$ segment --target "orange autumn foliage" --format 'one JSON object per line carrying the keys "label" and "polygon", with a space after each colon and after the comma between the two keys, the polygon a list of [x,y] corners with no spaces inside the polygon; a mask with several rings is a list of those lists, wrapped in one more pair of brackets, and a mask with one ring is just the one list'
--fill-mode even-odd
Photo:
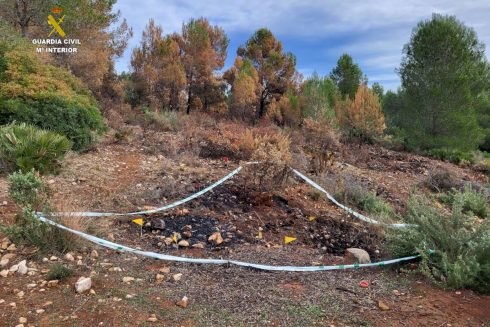
{"label": "orange autumn foliage", "polygon": [[350,133],[361,134],[365,136],[374,136],[379,135],[384,131],[385,127],[384,115],[382,111],[381,105],[377,95],[370,90],[366,85],[360,85],[353,99],[338,100],[335,107],[335,111],[340,127]]}

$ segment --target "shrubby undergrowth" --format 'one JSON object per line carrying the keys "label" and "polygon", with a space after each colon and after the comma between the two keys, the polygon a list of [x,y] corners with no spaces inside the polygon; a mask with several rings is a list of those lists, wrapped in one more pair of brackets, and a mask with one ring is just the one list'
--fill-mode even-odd
{"label": "shrubby undergrowth", "polygon": [[87,148],[96,140],[96,134],[103,130],[104,126],[97,102],[84,85],[67,70],[47,64],[36,57],[35,51],[27,41],[19,37],[8,39],[0,38],[0,125],[14,122],[32,124],[44,129],[49,129],[64,135],[72,142],[74,150],[82,150]]}
{"label": "shrubby undergrowth", "polygon": [[26,172],[35,169],[41,173],[56,172],[60,166],[61,162],[66,154],[70,149],[70,143],[67,138],[54,132],[42,130],[31,125],[23,124],[18,125],[13,124],[0,127],[0,161],[6,170],[14,170],[18,169]]}
{"label": "shrubby undergrowth", "polygon": [[396,256],[412,255],[416,253],[421,255],[422,259],[420,268],[421,272],[438,284],[448,288],[468,288],[490,294],[490,220],[477,218],[472,211],[467,210],[469,203],[473,203],[473,200],[468,201],[468,190],[464,192],[454,192],[453,199],[450,212],[435,207],[426,197],[418,196],[412,197],[408,204],[408,212],[405,217],[405,221],[416,226],[402,229],[390,229],[387,236],[389,249]]}
{"label": "shrubby undergrowth", "polygon": [[17,244],[23,244],[36,247],[43,253],[55,251],[63,252],[69,249],[73,246],[73,236],[68,234],[60,229],[40,221],[36,216],[36,211],[49,212],[49,190],[43,183],[38,174],[33,170],[26,173],[16,172],[9,176],[10,187],[9,188],[9,195],[16,203],[22,207],[22,210],[15,218],[14,224],[8,225],[0,224],[0,231],[6,235]]}

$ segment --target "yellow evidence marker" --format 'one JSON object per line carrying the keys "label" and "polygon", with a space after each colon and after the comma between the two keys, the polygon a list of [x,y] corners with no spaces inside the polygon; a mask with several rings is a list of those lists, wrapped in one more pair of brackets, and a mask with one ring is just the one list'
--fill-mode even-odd
{"label": "yellow evidence marker", "polygon": [[294,237],[285,236],[284,239],[284,243],[287,244],[288,244],[298,239]]}

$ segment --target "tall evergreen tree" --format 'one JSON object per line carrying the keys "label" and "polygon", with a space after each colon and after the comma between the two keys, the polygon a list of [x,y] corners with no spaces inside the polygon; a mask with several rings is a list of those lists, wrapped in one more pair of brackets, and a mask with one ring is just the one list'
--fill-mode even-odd
{"label": "tall evergreen tree", "polygon": [[453,16],[445,16],[434,14],[431,19],[420,22],[413,31],[410,41],[405,46],[403,51],[404,55],[399,72],[401,77],[406,102],[400,113],[401,125],[405,129],[409,147],[425,149],[438,148],[444,148],[468,150],[475,149],[483,140],[483,132],[478,123],[476,108],[481,94],[489,89],[489,66],[485,57],[484,46],[478,39],[474,30],[466,26]]}

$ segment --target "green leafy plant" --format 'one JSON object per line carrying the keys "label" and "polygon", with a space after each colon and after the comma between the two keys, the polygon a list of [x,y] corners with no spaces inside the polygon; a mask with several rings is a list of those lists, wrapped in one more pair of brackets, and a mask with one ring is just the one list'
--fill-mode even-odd
{"label": "green leafy plant", "polygon": [[15,125],[17,124],[11,124],[0,128],[0,153],[2,160],[8,168],[20,169],[25,172],[35,169],[42,173],[55,172],[57,171],[65,155],[70,149],[70,143],[66,137],[53,132],[39,129],[34,126],[25,124]]}
{"label": "green leafy plant", "polygon": [[33,171],[25,173],[19,172],[11,174],[9,177],[10,184],[9,193],[13,200],[22,207],[21,212],[16,216],[13,224],[7,225],[0,223],[0,231],[6,235],[17,244],[24,244],[37,247],[43,253],[55,251],[63,252],[67,250],[73,245],[72,238],[67,234],[61,230],[44,222],[40,221],[36,215],[36,211],[40,211],[49,212],[49,192],[42,182],[39,176]]}
{"label": "green leafy plant", "polygon": [[44,129],[49,129],[66,136],[73,144],[73,149],[79,151],[87,148],[95,141],[96,135],[104,130],[104,126],[97,102],[83,84],[68,71],[42,62],[36,55],[32,45],[20,38],[13,40],[0,40],[0,125],[16,122],[32,124]]}
{"label": "green leafy plant", "polygon": [[177,113],[173,111],[148,111],[150,110],[144,112],[144,117],[147,124],[152,125],[160,130],[165,131],[178,131],[179,123]]}
{"label": "green leafy plant", "polygon": [[49,271],[46,276],[47,280],[62,280],[73,275],[73,270],[61,264],[55,264],[50,267]]}
{"label": "green leafy plant", "polygon": [[451,213],[435,208],[425,196],[413,196],[408,203],[408,212],[405,217],[405,221],[413,226],[408,228],[387,230],[388,246],[393,255],[400,256],[420,254],[422,259],[419,270],[438,284],[452,289],[465,287],[490,294],[490,221],[486,220],[481,221],[475,216],[465,214],[465,195],[455,194]]}

